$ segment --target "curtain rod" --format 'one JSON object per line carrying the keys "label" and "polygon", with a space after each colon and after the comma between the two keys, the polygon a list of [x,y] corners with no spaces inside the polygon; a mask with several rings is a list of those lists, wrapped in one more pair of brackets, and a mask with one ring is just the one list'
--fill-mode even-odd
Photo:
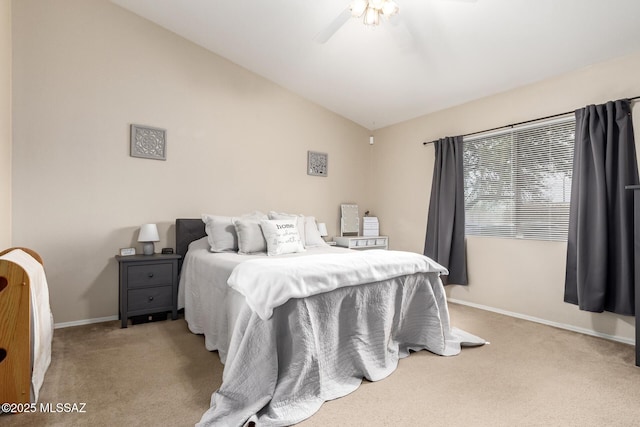
{"label": "curtain rod", "polygon": [[[576,111],[568,111],[570,112],[561,113],[548,116],[540,118],[529,120],[507,125],[497,127],[481,131],[478,131],[462,135],[464,137],[470,136],[487,132],[518,126],[530,123],[554,118],[570,114]],[[640,99],[640,96],[636,96],[628,99],[630,101],[635,101]],[[435,143],[437,141],[429,141],[421,143],[426,146],[426,145]]]}

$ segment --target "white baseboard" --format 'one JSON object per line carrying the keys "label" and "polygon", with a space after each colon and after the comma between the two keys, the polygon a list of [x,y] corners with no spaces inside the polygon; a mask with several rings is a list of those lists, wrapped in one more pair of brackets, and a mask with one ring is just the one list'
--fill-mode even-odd
{"label": "white baseboard", "polygon": [[449,302],[472,307],[487,311],[493,312],[504,315],[543,324],[567,330],[614,341],[632,345],[635,345],[635,340],[633,339],[601,333],[588,329],[566,324],[551,321],[535,317],[491,307],[462,300],[448,298]]}
{"label": "white baseboard", "polygon": [[57,323],[54,324],[54,329],[66,328],[69,327],[99,323],[117,320],[120,318],[117,315],[99,318],[87,319],[76,321]]}

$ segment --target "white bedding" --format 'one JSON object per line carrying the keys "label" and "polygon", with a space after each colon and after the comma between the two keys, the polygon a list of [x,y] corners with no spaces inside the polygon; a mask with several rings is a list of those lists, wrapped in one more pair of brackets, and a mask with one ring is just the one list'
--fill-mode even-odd
{"label": "white bedding", "polygon": [[[180,282],[179,303],[185,307],[185,317],[193,333],[204,333],[207,350],[218,350],[225,367],[222,386],[212,394],[210,409],[203,415],[199,426],[240,426],[254,420],[259,425],[291,425],[311,416],[325,401],[343,396],[357,389],[363,378],[374,381],[384,378],[394,371],[400,358],[408,356],[410,350],[426,349],[439,355],[456,355],[462,342],[474,345],[485,343],[482,339],[451,328],[443,286],[439,278],[440,271],[415,272],[377,281],[368,284],[339,287],[331,291],[300,298],[290,298],[274,309],[272,315],[265,319],[252,309],[242,294],[227,285],[227,280],[237,266],[256,257],[233,254],[210,254],[206,239],[192,243],[183,265]],[[320,258],[332,258],[310,250],[298,260],[304,264],[315,255]],[[324,247],[320,252],[326,254],[344,252],[350,258],[352,250]],[[272,264],[270,260],[250,264]],[[211,260],[215,260],[215,269],[211,271]],[[261,286],[262,278],[254,285]]]}
{"label": "white bedding", "polygon": [[410,274],[431,272],[441,274],[448,274],[446,269],[427,257],[409,252],[378,250],[350,251],[346,253],[314,255],[303,257],[292,263],[289,257],[252,259],[237,265],[227,281],[228,285],[245,296],[248,304],[263,320],[270,318],[274,309],[292,298],[303,298],[319,294],[343,287],[372,283]]}

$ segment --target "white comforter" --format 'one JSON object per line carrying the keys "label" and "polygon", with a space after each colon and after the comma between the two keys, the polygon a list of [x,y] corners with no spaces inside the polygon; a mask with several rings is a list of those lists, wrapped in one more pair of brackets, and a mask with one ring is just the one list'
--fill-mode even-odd
{"label": "white comforter", "polygon": [[[384,378],[394,371],[400,358],[408,356],[410,350],[426,349],[439,355],[453,355],[459,353],[462,342],[476,345],[484,343],[482,339],[451,328],[443,286],[439,278],[441,267],[419,255],[412,254],[414,266],[436,270],[403,274],[387,279],[381,279],[365,285],[350,284],[341,288],[342,279],[320,279],[328,288],[338,284],[332,292],[319,293],[315,282],[303,278],[305,286],[293,285],[294,292],[310,293],[305,298],[281,296],[282,288],[277,278],[282,272],[284,262],[277,259],[247,260],[234,268],[232,285],[247,293],[247,303],[239,307],[234,305],[222,328],[208,326],[218,336],[214,342],[224,351],[226,362],[221,387],[212,394],[210,409],[203,415],[199,426],[240,426],[254,420],[259,425],[291,425],[309,417],[319,409],[323,402],[343,396],[357,389],[363,378],[374,381]],[[188,277],[181,277],[181,286],[185,285],[186,301],[203,302],[196,297],[212,286],[195,290]],[[258,275],[253,287],[276,288],[272,296],[264,289],[253,293],[248,277]],[[182,275],[198,269],[188,253]],[[271,309],[262,309],[254,295],[266,294],[265,300],[270,301]],[[253,264],[261,266],[261,272],[243,271]],[[290,277],[295,277],[301,270],[288,267]],[[313,269],[308,266],[307,270],[326,273],[326,266]],[[200,327],[192,328],[199,322],[189,321],[189,326],[195,333]],[[228,346],[220,342],[220,336],[228,336]],[[296,258],[296,262],[306,263],[309,256]],[[387,253],[391,259],[405,255]],[[191,318],[188,304],[185,309],[187,319]],[[361,258],[379,257],[374,253]],[[359,254],[352,260],[362,262]],[[200,252],[200,261],[208,256]],[[241,295],[229,288],[231,295]],[[228,254],[221,256],[228,263]],[[251,308],[252,304],[258,307],[258,311]]]}
{"label": "white comforter", "polygon": [[441,274],[448,274],[447,269],[425,256],[410,252],[377,250],[353,251],[346,253],[313,255],[295,259],[294,263],[290,258],[261,258],[247,261],[236,266],[228,280],[229,285],[246,297],[247,303],[263,320],[270,318],[274,309],[292,298],[302,298],[319,294],[343,287],[376,282],[410,274],[431,272]]}

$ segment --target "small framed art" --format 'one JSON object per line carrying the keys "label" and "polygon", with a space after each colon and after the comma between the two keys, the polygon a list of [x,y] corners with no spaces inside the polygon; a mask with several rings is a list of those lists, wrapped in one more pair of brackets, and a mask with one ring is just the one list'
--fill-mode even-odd
{"label": "small framed art", "polygon": [[130,149],[130,155],[133,157],[161,160],[166,160],[166,130],[152,127],[132,124],[131,126]]}
{"label": "small framed art", "polygon": [[312,151],[308,151],[307,172],[308,175],[319,176],[327,176],[328,172],[328,154],[319,152]]}
{"label": "small framed art", "polygon": [[120,256],[126,256],[135,255],[136,253],[136,252],[135,248],[131,247],[133,248],[121,248],[120,251]]}

